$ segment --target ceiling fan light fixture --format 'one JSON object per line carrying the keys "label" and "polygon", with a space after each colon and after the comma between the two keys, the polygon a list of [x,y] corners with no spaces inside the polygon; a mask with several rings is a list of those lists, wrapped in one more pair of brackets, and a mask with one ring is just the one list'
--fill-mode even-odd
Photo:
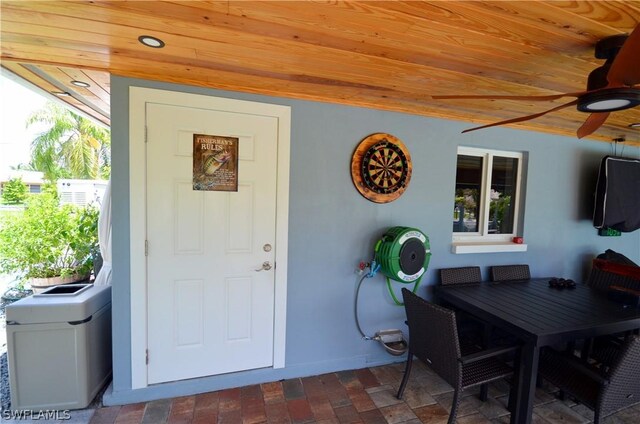
{"label": "ceiling fan light fixture", "polygon": [[581,96],[578,100],[577,109],[583,112],[609,112],[627,109],[640,105],[640,89],[630,88],[611,88],[588,93]]}
{"label": "ceiling fan light fixture", "polygon": [[147,35],[142,35],[138,37],[138,41],[144,45],[153,48],[163,48],[166,44],[160,39],[159,38]]}
{"label": "ceiling fan light fixture", "polygon": [[608,100],[603,100],[594,102],[586,105],[585,108],[590,111],[605,111],[618,110],[624,108],[630,104],[630,101],[626,99],[612,99]]}

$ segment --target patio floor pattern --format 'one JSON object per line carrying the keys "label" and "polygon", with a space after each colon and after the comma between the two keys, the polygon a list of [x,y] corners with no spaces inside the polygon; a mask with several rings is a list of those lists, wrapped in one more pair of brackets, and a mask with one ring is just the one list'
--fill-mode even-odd
{"label": "patio floor pattern", "polygon": [[[197,423],[201,424],[312,423],[355,423],[390,424],[401,423],[414,424],[421,423],[438,424],[447,422],[453,394],[452,388],[421,362],[416,360],[403,400],[396,399],[395,394],[403,373],[403,363],[279,381],[189,396],[129,405],[97,408],[90,419],[89,424],[122,424]],[[504,380],[490,385],[488,401],[483,403],[477,397],[478,389],[465,391],[459,410],[457,424],[500,424],[510,422],[507,407],[509,386]],[[570,400],[559,400],[555,395],[558,389],[544,384],[536,393],[533,424],[580,423],[591,423],[594,414],[585,407]],[[640,404],[604,419],[605,424],[640,424]]]}

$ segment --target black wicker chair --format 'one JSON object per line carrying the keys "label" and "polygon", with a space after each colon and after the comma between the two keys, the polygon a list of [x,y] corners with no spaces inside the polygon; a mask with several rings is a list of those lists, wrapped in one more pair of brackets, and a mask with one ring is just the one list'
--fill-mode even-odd
{"label": "black wicker chair", "polygon": [[481,283],[481,274],[480,267],[476,266],[471,266],[469,267],[445,268],[439,270],[441,282],[442,286],[461,284],[466,284]]}
{"label": "black wicker chair", "polygon": [[[463,311],[458,310],[452,307],[456,312],[460,342],[462,349],[470,352],[474,346],[487,346],[490,342],[492,330],[491,326],[481,322]],[[482,279],[480,266],[469,266],[467,267],[443,268],[439,270],[441,285],[445,286],[462,285],[471,285],[480,284]],[[480,398],[483,402],[487,400],[488,386],[483,385]]]}
{"label": "black wicker chair", "polygon": [[530,274],[529,265],[523,264],[518,265],[491,266],[490,270],[490,277],[491,281],[495,282],[504,281],[523,280],[527,280],[531,278]]}
{"label": "black wicker chair", "polygon": [[[471,316],[463,311],[459,311],[452,307],[457,313],[456,318],[457,318],[460,340],[463,346],[482,345],[485,340],[482,339],[488,335],[488,328],[476,318]],[[465,285],[481,284],[481,274],[480,267],[474,266],[469,267],[445,268],[439,270],[441,282],[442,286]],[[450,307],[448,304],[444,306]]]}
{"label": "black wicker chair", "polygon": [[405,372],[396,397],[401,399],[409,378],[414,355],[424,362],[436,373],[454,388],[454,396],[448,424],[454,423],[461,398],[461,392],[465,389],[498,380],[508,376],[514,371],[496,356],[517,350],[515,347],[494,349],[476,352],[463,357],[459,341],[455,316],[455,312],[427,301],[403,287],[402,292],[409,330],[409,346]]}
{"label": "black wicker chair", "polygon": [[550,349],[543,350],[541,354],[539,372],[542,377],[573,397],[594,411],[594,424],[598,424],[600,420],[624,408],[640,402],[640,338],[631,335],[623,344],[610,355],[610,363],[603,364],[598,368],[589,365],[575,356]]}
{"label": "black wicker chair", "polygon": [[[592,260],[592,269],[589,274],[586,284],[593,289],[607,294],[612,286],[623,289],[640,290],[640,268],[636,266],[623,263],[616,263],[606,260],[597,258]],[[599,337],[595,339],[588,339],[583,343],[582,356],[594,359],[598,362],[602,362],[602,359],[607,357],[608,346],[611,342],[620,343],[624,337],[633,333],[638,334],[639,330],[635,330],[615,335]]]}

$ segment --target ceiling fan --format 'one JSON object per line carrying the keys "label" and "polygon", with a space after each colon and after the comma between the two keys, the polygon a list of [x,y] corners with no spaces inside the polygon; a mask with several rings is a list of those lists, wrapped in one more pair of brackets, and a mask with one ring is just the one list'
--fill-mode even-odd
{"label": "ceiling fan", "polygon": [[554,95],[532,96],[492,95],[452,95],[432,96],[433,99],[472,99],[550,101],[566,97],[576,97],[570,102],[539,113],[501,121],[464,130],[463,133],[496,126],[525,121],[537,118],[552,112],[576,105],[579,111],[591,113],[584,123],[577,131],[578,138],[582,138],[591,134],[603,125],[611,112],[631,108],[640,104],[640,87],[636,87],[640,82],[640,24],[628,35],[617,35],[600,40],[595,47],[595,58],[606,59],[605,64],[590,73],[586,91]]}

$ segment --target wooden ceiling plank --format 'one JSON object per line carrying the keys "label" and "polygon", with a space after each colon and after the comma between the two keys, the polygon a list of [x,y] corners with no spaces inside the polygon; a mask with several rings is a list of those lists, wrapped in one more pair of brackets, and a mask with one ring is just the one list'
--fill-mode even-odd
{"label": "wooden ceiling plank", "polygon": [[[547,51],[555,51],[561,54],[580,55],[579,46],[583,45],[590,51],[595,43],[603,37],[619,34],[635,27],[637,16],[627,10],[614,6],[609,2],[600,2],[604,5],[608,3],[612,5],[606,7],[611,18],[606,21],[596,20],[585,14],[576,13],[568,9],[557,7],[556,2],[516,1],[498,1],[493,0],[473,3],[461,2],[461,8],[467,8],[475,14],[482,14],[483,18],[503,23],[513,20],[513,25],[507,25],[508,31],[517,30],[523,38],[522,42],[530,42]],[[567,51],[567,46],[572,46],[571,51]],[[591,58],[591,54],[586,56],[587,60]]]}
{"label": "wooden ceiling plank", "polygon": [[[49,93],[60,91],[60,88],[52,84],[20,63],[6,60],[2,62],[2,67],[23,78],[43,90]],[[72,97],[68,96],[58,96],[57,99],[67,104],[72,108],[76,108],[81,110],[95,119],[108,125],[110,125],[110,119],[91,108],[78,101]]]}
{"label": "wooden ceiling plank", "polygon": [[[463,53],[451,55],[449,61],[453,63],[447,68],[461,71],[468,68],[471,62],[478,68],[477,72],[486,76],[493,74],[504,73],[503,68],[499,63],[492,65],[492,61],[478,60],[478,57],[465,57]],[[104,28],[104,25],[87,25],[85,17],[87,11],[75,12],[84,16],[75,22],[68,22],[67,26],[79,29],[82,25],[91,27],[91,31],[95,31],[102,28],[100,31],[110,35],[118,33],[118,29],[108,28]],[[406,60],[418,57],[441,57],[441,55],[417,55],[414,53],[406,52],[402,60]],[[555,82],[548,88],[560,91],[566,91],[570,89],[560,82]],[[41,18],[47,24],[54,23],[61,18],[57,17],[54,19],[42,15]],[[529,70],[530,66],[530,61],[521,63],[520,69],[524,72]],[[524,82],[530,84],[531,78],[520,73],[519,78]],[[32,21],[34,20],[32,14],[26,12],[22,19]],[[544,80],[545,76],[541,74],[536,77],[537,81]],[[132,39],[140,32],[136,28],[134,32],[130,37]],[[187,31],[193,32],[193,24],[189,24]],[[553,74],[549,74],[547,78],[560,78]],[[243,45],[247,45],[250,40],[243,40]],[[142,24],[146,23],[141,19],[135,21]],[[221,38],[229,37],[229,34],[222,34]],[[389,48],[389,51],[399,51],[395,48]],[[202,32],[207,34],[214,31],[209,30]],[[281,48],[284,51],[288,50],[286,45]],[[582,70],[575,75],[583,75]],[[166,25],[163,25],[163,30],[166,30]],[[512,57],[511,62],[513,66],[514,60]],[[131,20],[131,15],[126,18]],[[110,11],[111,15],[116,12]],[[433,51],[434,54],[440,51]],[[399,43],[394,43],[395,47]],[[517,78],[517,74],[512,75]],[[176,27],[175,23],[172,28]],[[341,42],[338,44],[345,44]]]}
{"label": "wooden ceiling plank", "polygon": [[[456,110],[447,111],[446,107],[430,107],[424,104],[417,110],[415,104],[408,103],[402,99],[397,101],[395,100],[388,105],[383,103],[393,96],[385,95],[382,97],[377,93],[369,99],[367,95],[363,95],[360,91],[356,91],[352,94],[346,95],[342,89],[337,94],[339,98],[335,99],[334,103],[341,103],[360,106],[413,114],[419,114],[450,119],[454,119],[457,115]],[[571,136],[573,129],[565,129],[561,134]],[[468,121],[467,114],[464,114],[456,119]],[[309,98],[311,100],[328,101],[325,99],[315,99],[312,94]],[[525,127],[529,129],[536,129],[536,125]],[[542,125],[541,128],[548,131],[549,127]],[[140,75],[140,77],[149,79],[147,75]],[[265,89],[261,89],[257,92],[264,93]],[[175,82],[183,82],[181,78]],[[282,95],[276,91],[275,95]],[[293,96],[297,98],[306,96]],[[557,129],[554,133],[559,133]],[[230,89],[235,88],[231,85]],[[212,78],[218,78],[217,75]],[[564,122],[565,126],[568,123]]]}
{"label": "wooden ceiling plank", "polygon": [[[562,51],[564,44],[550,36],[548,26],[538,24],[527,17],[496,7],[489,2],[482,1],[472,2],[467,1],[455,2],[422,2],[404,1],[402,2],[391,2],[384,6],[411,16],[418,20],[429,22],[435,21],[454,30],[469,32],[491,44],[511,44],[511,50],[526,48],[542,50]],[[567,32],[563,38],[571,38],[574,42],[586,45],[592,44],[586,37]],[[539,1],[536,6],[541,11],[549,7]],[[458,36],[463,37],[462,32]]]}
{"label": "wooden ceiling plank", "polygon": [[7,69],[16,75],[17,75],[48,93],[52,93],[60,91],[60,88],[57,87],[33,72],[29,69],[23,66],[23,64],[16,62],[4,60],[1,66]]}
{"label": "wooden ceiling plank", "polygon": [[[494,63],[490,60],[482,60],[487,58],[487,54],[480,52],[467,50],[462,52],[453,52],[449,55],[440,55],[441,49],[433,48],[424,52],[424,54],[416,54],[416,52],[407,51],[403,53],[402,49],[398,49],[398,45],[406,45],[406,43],[399,43],[395,40],[391,40],[393,44],[388,46],[387,50],[382,52],[374,51],[365,52],[368,54],[376,55],[377,54],[405,61],[412,60],[415,62],[434,63],[438,66],[443,66],[448,69],[461,71],[467,69],[471,66],[478,68],[477,73],[487,76],[493,74],[505,73],[500,63]],[[145,7],[150,7],[148,3],[142,2],[136,2],[134,3],[117,3],[116,6],[128,11],[126,16],[118,19],[121,24],[125,20],[131,21],[130,10],[135,10],[140,13],[147,12],[146,17],[152,12]],[[317,38],[325,40],[333,38],[337,40],[332,47],[339,46],[344,50],[345,44],[351,43],[353,47],[362,50],[363,48],[372,49],[367,43],[362,43],[361,41],[338,39],[331,33],[317,35]],[[181,26],[186,26],[185,30],[191,33],[194,31],[194,23],[189,21],[185,22],[176,19],[177,14],[173,9],[167,10],[167,6],[160,9],[163,13],[171,13],[166,19],[173,19],[172,32]],[[554,84],[550,84],[549,89],[553,89],[559,91],[568,91],[569,87],[558,82]],[[520,66],[523,72],[530,70],[531,57],[526,57]],[[546,76],[542,73],[536,76],[536,81],[544,80],[545,78],[556,78],[560,79],[559,75],[553,73]],[[194,9],[179,4],[180,10],[188,9],[190,12],[182,12],[182,16],[188,13],[188,17],[193,17],[197,16],[196,12],[190,10]],[[216,28],[212,28],[209,24],[201,33],[211,37],[211,34],[216,32]],[[434,44],[432,43],[423,43],[424,37],[416,38],[416,45],[419,50],[424,45]],[[442,63],[438,64],[436,60],[430,59],[443,57],[451,63],[448,66]],[[252,25],[244,25],[250,28],[257,28],[264,26],[265,22],[253,22]],[[585,69],[580,69],[572,73],[576,76],[582,77],[588,71]],[[531,84],[531,77],[522,77],[522,73],[520,77],[523,83]],[[513,57],[508,58],[513,68],[518,61]],[[144,19],[136,19],[139,25],[146,25]],[[110,9],[109,11],[110,17],[117,13]],[[228,37],[230,34],[222,34],[221,38]],[[163,24],[161,30],[166,30],[167,26]],[[544,63],[540,63],[541,68],[545,70]],[[246,45],[247,40],[243,40],[243,45]],[[408,37],[405,33],[400,35],[404,37]],[[496,46],[492,46],[492,51],[496,49]],[[472,53],[476,56],[467,57]],[[213,20],[211,17],[207,16],[208,20]],[[224,17],[227,21],[231,17]],[[300,40],[300,36],[296,36],[298,41]],[[278,2],[269,2],[270,5]],[[376,40],[384,40],[384,38],[379,38]],[[575,91],[575,86],[570,89]],[[286,50],[286,46],[283,46],[283,50]],[[544,58],[540,60],[544,62]]]}
{"label": "wooden ceiling plank", "polygon": [[[516,67],[521,56],[523,69],[530,69],[531,56],[541,53],[541,49],[527,49],[526,44],[518,47],[525,52],[521,55],[513,49],[513,43],[492,43],[490,52],[486,48],[486,44],[481,44],[481,49],[473,48],[474,39],[466,40],[462,43],[463,36],[459,29],[433,21],[426,22],[422,25],[417,25],[405,16],[401,21],[402,14],[388,8],[399,4],[395,2],[368,3],[354,2],[344,2],[331,6],[332,25],[326,28],[319,36],[325,46],[328,39],[336,38],[338,42],[332,43],[330,47],[339,47],[345,39],[361,45],[360,50],[371,44],[376,46],[386,42],[387,52],[371,51],[375,55],[391,55],[399,47],[410,46],[414,57],[422,57],[415,53],[421,52],[425,54],[435,53],[435,57],[469,58],[467,66],[485,62],[493,63],[492,58],[496,59],[500,57],[507,58]],[[300,31],[313,27],[322,11],[327,9],[327,5],[315,4],[295,9],[295,16],[287,16],[286,2],[273,2],[254,8],[244,2],[239,2],[236,7],[244,7],[238,11],[246,22],[248,16],[257,16],[250,24],[244,23],[247,30],[257,33],[269,18],[284,25],[295,26]],[[336,18],[336,13],[341,12],[346,16]],[[304,39],[296,32],[296,40]],[[580,70],[575,75],[582,76],[584,72]],[[443,51],[447,51],[450,55],[442,55]],[[446,39],[446,44],[440,41]],[[267,9],[271,7],[280,9]],[[378,23],[373,21],[377,18]]]}
{"label": "wooden ceiling plank", "polygon": [[[282,81],[276,81],[273,86],[266,87],[262,86],[255,87],[256,78],[248,77],[254,87],[248,87],[247,76],[234,72],[230,73],[240,82],[233,84],[220,84],[220,81],[229,81],[233,79],[226,73],[219,71],[213,74],[211,69],[205,68],[198,70],[191,66],[184,66],[184,74],[190,76],[181,76],[180,67],[168,62],[160,73],[152,75],[147,72],[136,73],[127,68],[132,65],[134,69],[144,69],[144,60],[140,60],[140,63],[132,63],[128,60],[125,68],[129,70],[121,74],[125,76],[135,76],[150,79],[166,80],[168,75],[176,75],[175,80],[169,76],[168,80],[176,82],[182,82],[191,78],[191,82],[197,85],[208,85],[201,82],[202,75],[207,75],[215,83],[207,86],[242,91],[254,92],[263,94],[282,95],[286,97],[305,98],[318,101],[329,101],[349,104],[357,94],[358,89],[351,90],[347,87],[333,87],[339,92],[332,95],[326,93],[330,87],[323,86],[322,90],[327,96],[317,97],[318,88],[313,84],[301,83],[290,81],[283,84]],[[514,105],[510,110],[510,116],[518,114],[524,115],[531,112],[526,109],[522,109],[523,105]],[[381,105],[377,97],[376,103],[368,104],[357,103],[376,108],[389,109]],[[451,104],[447,105],[434,105],[431,109],[453,107]],[[487,102],[484,108],[489,110],[491,105],[496,102]],[[423,99],[416,102],[424,105],[429,103]],[[410,111],[415,105],[410,108],[405,108],[401,111]],[[346,95],[348,91],[352,91],[356,94]],[[439,115],[439,112],[429,112],[433,115]],[[401,110],[397,106],[391,110]],[[193,73],[198,72],[199,76]],[[350,100],[345,102],[345,98]],[[296,88],[291,89],[292,85]]]}
{"label": "wooden ceiling plank", "polygon": [[[351,61],[351,66],[347,67],[341,66],[348,57],[337,58],[318,58],[313,62],[313,67],[319,77],[329,76],[334,79],[356,80],[360,78],[360,84],[378,85],[382,88],[391,88],[396,89],[404,84],[406,91],[415,91],[416,78],[433,79],[433,70],[409,64],[401,64],[404,66],[390,66],[388,59],[380,59],[376,65],[385,68],[381,73],[367,74],[376,67],[367,62]],[[229,63],[245,64],[251,62],[253,57],[262,56],[261,66],[257,67],[256,61],[252,61],[253,68],[272,71],[277,70],[285,70],[289,73],[299,71],[301,76],[306,62],[302,65],[294,52],[291,56],[275,57],[260,55],[261,51],[245,49],[239,54],[232,46],[221,45],[215,53],[201,52],[197,54],[200,66],[205,66],[208,61],[225,59]],[[162,59],[174,63],[197,63],[197,61],[170,56],[168,51],[162,55],[151,53],[144,49],[141,54],[137,50],[128,54],[137,58],[150,56],[149,61],[158,61]],[[42,45],[43,50],[67,46],[67,44],[56,40],[49,40],[43,44],[39,38],[31,38],[24,36],[20,41],[38,46]],[[121,61],[127,54],[125,49],[129,44],[125,42],[122,46],[113,41],[113,48],[119,51]],[[14,35],[5,33],[5,39],[10,38]],[[438,79],[442,82],[444,78],[441,74]],[[513,90],[518,91],[519,86],[514,86]],[[75,57],[69,54],[69,60]],[[79,50],[79,45],[73,47]],[[84,58],[80,54],[77,58]],[[328,82],[330,78],[325,77]],[[319,72],[324,70],[324,74]],[[413,69],[404,69],[409,67]],[[404,82],[407,77],[408,81]]]}
{"label": "wooden ceiling plank", "polygon": [[110,90],[110,74],[107,72],[96,71],[94,70],[83,69],[83,72],[93,81],[105,91],[109,96]]}
{"label": "wooden ceiling plank", "polygon": [[[559,0],[555,1],[546,1],[550,8],[555,10],[555,14],[568,13],[574,16],[576,20],[585,19],[591,21],[594,26],[605,27],[599,32],[595,33],[596,41],[608,35],[615,35],[619,33],[629,32],[637,25],[640,20],[640,13],[639,2],[626,1],[572,1]],[[523,13],[532,13],[535,9],[535,5],[525,4],[520,5],[516,2],[515,7],[522,8]],[[554,22],[553,15],[546,17],[549,22]]]}
{"label": "wooden ceiling plank", "polygon": [[[532,55],[535,50],[527,51],[527,55],[522,63],[522,69],[526,72],[530,72],[532,67],[531,63],[535,63],[537,68],[541,70],[534,78],[529,77],[523,80],[516,82],[525,83],[531,85],[537,84],[544,85],[547,78],[560,77],[556,67],[551,66],[557,64],[557,59],[551,58],[539,58]],[[497,59],[490,54],[485,52],[495,52],[497,44],[491,43],[489,48],[486,44],[482,50],[483,52],[481,57],[468,60],[463,65],[467,73],[481,73],[485,76],[491,76],[483,68],[478,69],[478,63],[485,67],[487,63],[492,63]],[[572,89],[584,88],[586,76],[593,69],[601,64],[601,61],[594,64],[584,62],[578,64],[581,66],[571,72],[580,82],[579,87],[574,85]],[[509,50],[510,58],[503,57],[502,63],[495,63],[495,67],[505,68],[505,63],[509,63],[509,68],[517,68],[519,62],[515,59],[513,49],[513,43],[509,43]],[[455,58],[461,54],[455,49],[459,46],[454,43],[450,43],[451,48],[437,51],[437,57],[453,57]],[[548,86],[546,87],[560,92],[567,91],[571,91],[566,84],[566,79],[563,79],[565,85],[561,86]],[[433,44],[437,44],[439,38],[446,38],[447,34],[439,34],[443,37],[432,37],[427,39],[423,44],[428,45]],[[507,73],[503,72],[502,77],[507,78],[513,81]],[[560,74],[564,75],[564,68],[560,69]],[[461,2],[448,2],[447,6],[453,3],[458,4]],[[547,68],[551,74],[545,75]],[[462,34],[458,34],[457,38],[462,38]],[[590,53],[589,60],[594,60]],[[447,54],[440,54],[445,50]],[[456,38],[455,34],[449,37]],[[380,3],[374,3],[374,7]],[[525,47],[519,46],[519,50]],[[394,1],[393,5],[398,5]],[[538,53],[542,52],[538,49]]]}
{"label": "wooden ceiling plank", "polygon": [[[81,79],[84,74],[81,70],[48,65],[40,65],[39,68],[57,82],[65,87],[66,91],[87,99],[87,104],[92,104],[99,108],[104,114],[108,115],[110,108],[110,100],[108,94],[105,99],[104,99],[95,94],[91,87],[86,88],[73,85],[70,81],[74,80]],[[100,89],[94,91],[104,91]]]}
{"label": "wooden ceiling plank", "polygon": [[[81,87],[77,87],[71,84],[68,76],[63,70],[56,66],[42,65],[37,66],[29,64],[24,64],[24,66],[43,79],[48,81],[55,86],[58,87],[58,91],[64,91],[71,95],[60,98],[70,104],[82,103],[85,107],[80,109],[90,109],[94,111],[91,115],[95,117],[102,116],[102,120],[109,117],[110,111],[109,103],[104,102],[92,93]],[[71,97],[74,101],[70,101]]]}
{"label": "wooden ceiling plank", "polygon": [[[569,91],[573,91],[580,88],[584,85],[584,81],[575,81],[572,87],[568,88],[566,84],[566,80],[563,80],[564,85],[547,86],[557,92]],[[534,84],[538,84],[545,79],[543,75],[538,74],[533,77],[529,75],[522,81],[532,85]],[[486,69],[481,68],[476,70],[476,72],[483,74],[486,78],[487,74]],[[487,92],[495,93],[498,92],[495,88],[490,90],[487,90]],[[530,93],[533,91],[527,91],[519,90],[518,93]],[[503,87],[499,87],[501,93],[506,92]],[[474,61],[477,63],[488,63],[485,61]],[[462,64],[460,67],[467,68],[469,67]],[[430,71],[429,70],[429,74],[436,74]],[[529,64],[527,64],[527,68],[530,68]],[[494,67],[494,71],[498,68]],[[585,75],[588,72],[584,72]]]}
{"label": "wooden ceiling plank", "polygon": [[109,69],[109,65],[110,57],[106,55],[96,54],[89,55],[83,52],[62,48],[52,46],[48,47],[40,45],[9,43],[6,42],[5,34],[3,34],[3,41],[2,52],[0,59],[38,64],[47,64],[59,66],[81,66],[88,68],[99,70]]}
{"label": "wooden ceiling plank", "polygon": [[[105,34],[92,33],[91,36],[87,36],[87,31],[81,27],[69,28],[52,27],[47,25],[19,22],[3,22],[2,29],[3,39],[5,35],[14,37],[21,36],[34,40],[39,39],[44,44],[51,43],[64,44],[70,48],[101,54],[112,54],[115,48],[144,49],[134,35],[137,31],[132,28],[111,26],[106,29]],[[195,57],[195,52],[193,48],[174,46],[167,47],[167,51],[186,57]],[[166,54],[164,48],[155,52],[160,55]],[[112,34],[109,30],[115,30]]]}
{"label": "wooden ceiling plank", "polygon": [[[550,104],[525,102],[435,102],[429,97],[436,90],[444,90],[440,94],[470,93],[527,94],[548,90],[559,92],[580,90],[584,85],[584,78],[600,61],[593,59],[591,51],[573,48],[592,44],[592,34],[626,21],[637,9],[622,1],[603,6],[569,2],[535,5],[540,2],[513,3],[455,2],[444,3],[342,2],[328,4],[277,2],[184,2],[153,4],[146,2],[102,2],[94,3],[26,2],[22,4],[4,1],[2,19],[2,58],[30,58],[39,63],[75,68],[88,67],[96,71],[109,70],[120,75],[288,97],[357,105],[424,115],[472,120],[492,120],[528,114]],[[574,110],[515,126],[534,129],[552,123],[546,131],[572,135],[583,116]],[[143,51],[136,39],[142,30],[157,31],[174,50]],[[612,117],[593,138],[605,139],[625,119],[640,118],[640,112],[637,108]],[[574,15],[575,8],[589,17]],[[549,52],[563,44],[569,48]],[[559,23],[569,22],[574,26],[565,28]],[[508,72],[501,72],[501,66],[510,67]],[[425,17],[426,8],[433,13]]]}
{"label": "wooden ceiling plank", "polygon": [[109,126],[110,126],[110,118],[98,113],[93,109],[83,103],[72,97],[68,96],[69,97],[63,97],[60,99],[67,103],[73,107],[80,110],[93,117],[97,120]]}
{"label": "wooden ceiling plank", "polygon": [[[527,54],[524,63],[531,69],[540,70],[539,75],[543,80],[534,84],[544,84],[546,72],[557,75],[557,63],[562,60],[563,66],[561,71],[568,71],[581,81],[580,87],[574,85],[575,89],[585,88],[587,74],[603,62],[593,58],[593,42],[588,36],[575,37],[571,49],[567,49],[567,36],[555,37],[553,32],[540,30],[540,25],[532,26],[528,19],[520,18],[517,14],[499,13],[501,9],[495,10],[488,9],[489,2],[440,2],[432,5],[424,2],[393,2],[390,7],[410,13],[410,10],[419,10],[426,20],[436,19],[433,11],[441,8],[448,12],[444,18],[448,23],[453,15],[459,20],[457,30],[475,32],[477,40],[484,40],[485,44],[481,51],[492,52],[495,45],[503,45],[509,53],[501,59],[501,65],[511,67],[513,59],[521,52]],[[559,92],[568,91],[566,84],[564,88],[556,88]],[[510,5],[515,2],[499,2],[499,5],[506,4]],[[576,45],[580,54],[569,54],[570,51],[576,52]],[[557,56],[548,53],[555,50]],[[496,60],[487,56],[485,60]],[[563,72],[562,78],[566,80],[566,74]],[[526,50],[527,45],[535,48]],[[549,40],[559,40],[552,44]],[[504,25],[507,20],[511,25]],[[538,2],[536,8],[541,9]]]}
{"label": "wooden ceiling plank", "polygon": [[[314,64],[311,68],[318,72],[325,70],[323,74],[316,74],[323,77],[330,74],[334,79],[337,73],[334,69],[339,69],[347,74],[343,77],[356,79],[361,76],[369,80],[371,76],[372,62],[377,62],[379,66],[391,68],[380,73],[379,84],[387,84],[391,78],[406,75],[416,78],[434,76],[437,70],[404,63],[400,64],[405,68],[412,67],[414,69],[400,69],[396,62],[385,58],[353,57],[340,51],[333,53],[342,56],[337,58],[330,57],[329,62]],[[299,65],[304,66],[298,72],[302,74],[304,67],[309,65],[305,61],[302,65],[298,57],[309,53],[300,51],[301,47],[295,43],[296,51],[289,48],[279,60],[274,63],[272,56],[262,56],[263,46],[259,45],[251,49],[247,47],[239,51],[235,47],[222,43],[215,45],[217,50],[212,54],[204,52],[199,54],[200,58],[212,57],[217,58],[224,57],[231,61],[246,63],[253,60],[254,66],[261,62],[257,58],[270,61],[263,64],[263,69],[276,67],[289,69],[293,73]],[[115,50],[131,47],[139,49],[138,45],[126,40],[127,37],[115,37],[111,36],[111,48]],[[196,39],[192,44],[196,48],[210,48],[210,44]],[[48,48],[63,43],[56,40],[49,39],[43,42]],[[166,52],[156,53],[154,60],[159,60],[176,49],[167,49]],[[176,44],[187,41],[175,36],[165,35]],[[75,39],[72,32],[69,36],[69,31],[62,30],[57,33],[61,37],[68,36]],[[320,62],[323,57],[319,54],[311,56]],[[494,84],[488,84],[488,91],[495,91]],[[514,91],[522,93],[519,86],[512,85]],[[40,38],[29,41],[33,43],[40,43]],[[22,28],[26,36],[31,29]],[[502,85],[501,88],[505,93],[509,87]],[[351,66],[345,69],[344,64],[351,62]],[[76,44],[74,48],[81,49],[85,47]],[[13,35],[5,33],[5,39]],[[89,51],[96,51],[89,45]],[[179,48],[177,53],[184,54]],[[369,84],[368,80],[360,82]],[[14,28],[9,25],[8,31]],[[488,81],[484,76],[482,81]],[[409,91],[415,90],[412,86]],[[102,51],[98,47],[97,52]]]}
{"label": "wooden ceiling plank", "polygon": [[109,111],[110,97],[109,92],[102,87],[88,75],[88,73],[78,68],[60,67],[62,68],[57,68],[68,77],[67,81],[75,80],[88,83],[89,87],[85,88],[72,85],[75,89],[75,90],[82,89],[86,92],[88,97],[92,98],[95,103],[99,103]]}

